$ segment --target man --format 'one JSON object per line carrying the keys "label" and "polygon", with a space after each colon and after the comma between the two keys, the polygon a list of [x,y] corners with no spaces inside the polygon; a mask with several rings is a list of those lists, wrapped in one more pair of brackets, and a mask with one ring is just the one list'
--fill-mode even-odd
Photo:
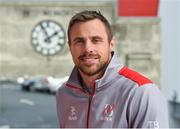
{"label": "man", "polygon": [[60,127],[63,128],[161,128],[168,127],[168,122],[166,105],[166,101],[156,86],[152,82],[152,81],[118,62],[116,55],[113,49],[115,45],[115,41],[110,25],[104,16],[100,12],[92,11],[83,11],[73,16],[69,24],[68,31],[68,36],[69,46],[75,66],[68,81],[57,91],[57,109]]}

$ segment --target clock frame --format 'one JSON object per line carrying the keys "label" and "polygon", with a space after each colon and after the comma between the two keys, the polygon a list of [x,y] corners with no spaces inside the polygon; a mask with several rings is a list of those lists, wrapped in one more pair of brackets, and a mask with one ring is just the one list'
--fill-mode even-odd
{"label": "clock frame", "polygon": [[57,54],[57,53],[62,51],[65,45],[66,41],[65,42],[66,38],[65,32],[62,26],[58,23],[52,20],[42,20],[44,21],[40,21],[37,25],[36,24],[32,31],[31,38],[31,43],[35,51],[45,56],[48,56]]}

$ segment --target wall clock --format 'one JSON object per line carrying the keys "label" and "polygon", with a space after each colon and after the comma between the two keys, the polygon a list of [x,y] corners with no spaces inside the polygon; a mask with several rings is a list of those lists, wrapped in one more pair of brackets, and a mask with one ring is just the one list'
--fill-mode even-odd
{"label": "wall clock", "polygon": [[46,56],[53,55],[54,55],[59,52],[62,51],[65,45],[66,41],[65,41],[66,39],[65,32],[62,26],[56,22],[51,20],[43,20],[36,25],[32,31],[31,39],[33,48],[34,46],[35,51],[41,54]]}

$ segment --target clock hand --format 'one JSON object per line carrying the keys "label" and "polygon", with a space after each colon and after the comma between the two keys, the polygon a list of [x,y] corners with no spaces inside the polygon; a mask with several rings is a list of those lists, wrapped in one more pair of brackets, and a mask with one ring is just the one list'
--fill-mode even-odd
{"label": "clock hand", "polygon": [[41,23],[40,25],[46,37],[48,37],[48,35],[47,31]]}
{"label": "clock hand", "polygon": [[51,35],[46,38],[45,37],[45,42],[48,42],[48,44],[51,40],[50,39],[58,34],[58,31],[55,32]]}

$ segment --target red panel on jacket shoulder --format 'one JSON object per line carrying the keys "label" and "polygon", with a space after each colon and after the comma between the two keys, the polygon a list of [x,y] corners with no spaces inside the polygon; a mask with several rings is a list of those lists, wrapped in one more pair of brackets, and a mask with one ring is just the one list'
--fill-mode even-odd
{"label": "red panel on jacket shoulder", "polygon": [[125,77],[130,79],[136,82],[136,84],[137,82],[139,86],[141,86],[148,83],[152,83],[152,81],[144,76],[135,71],[132,70],[125,66],[119,71],[119,74],[125,76]]}

